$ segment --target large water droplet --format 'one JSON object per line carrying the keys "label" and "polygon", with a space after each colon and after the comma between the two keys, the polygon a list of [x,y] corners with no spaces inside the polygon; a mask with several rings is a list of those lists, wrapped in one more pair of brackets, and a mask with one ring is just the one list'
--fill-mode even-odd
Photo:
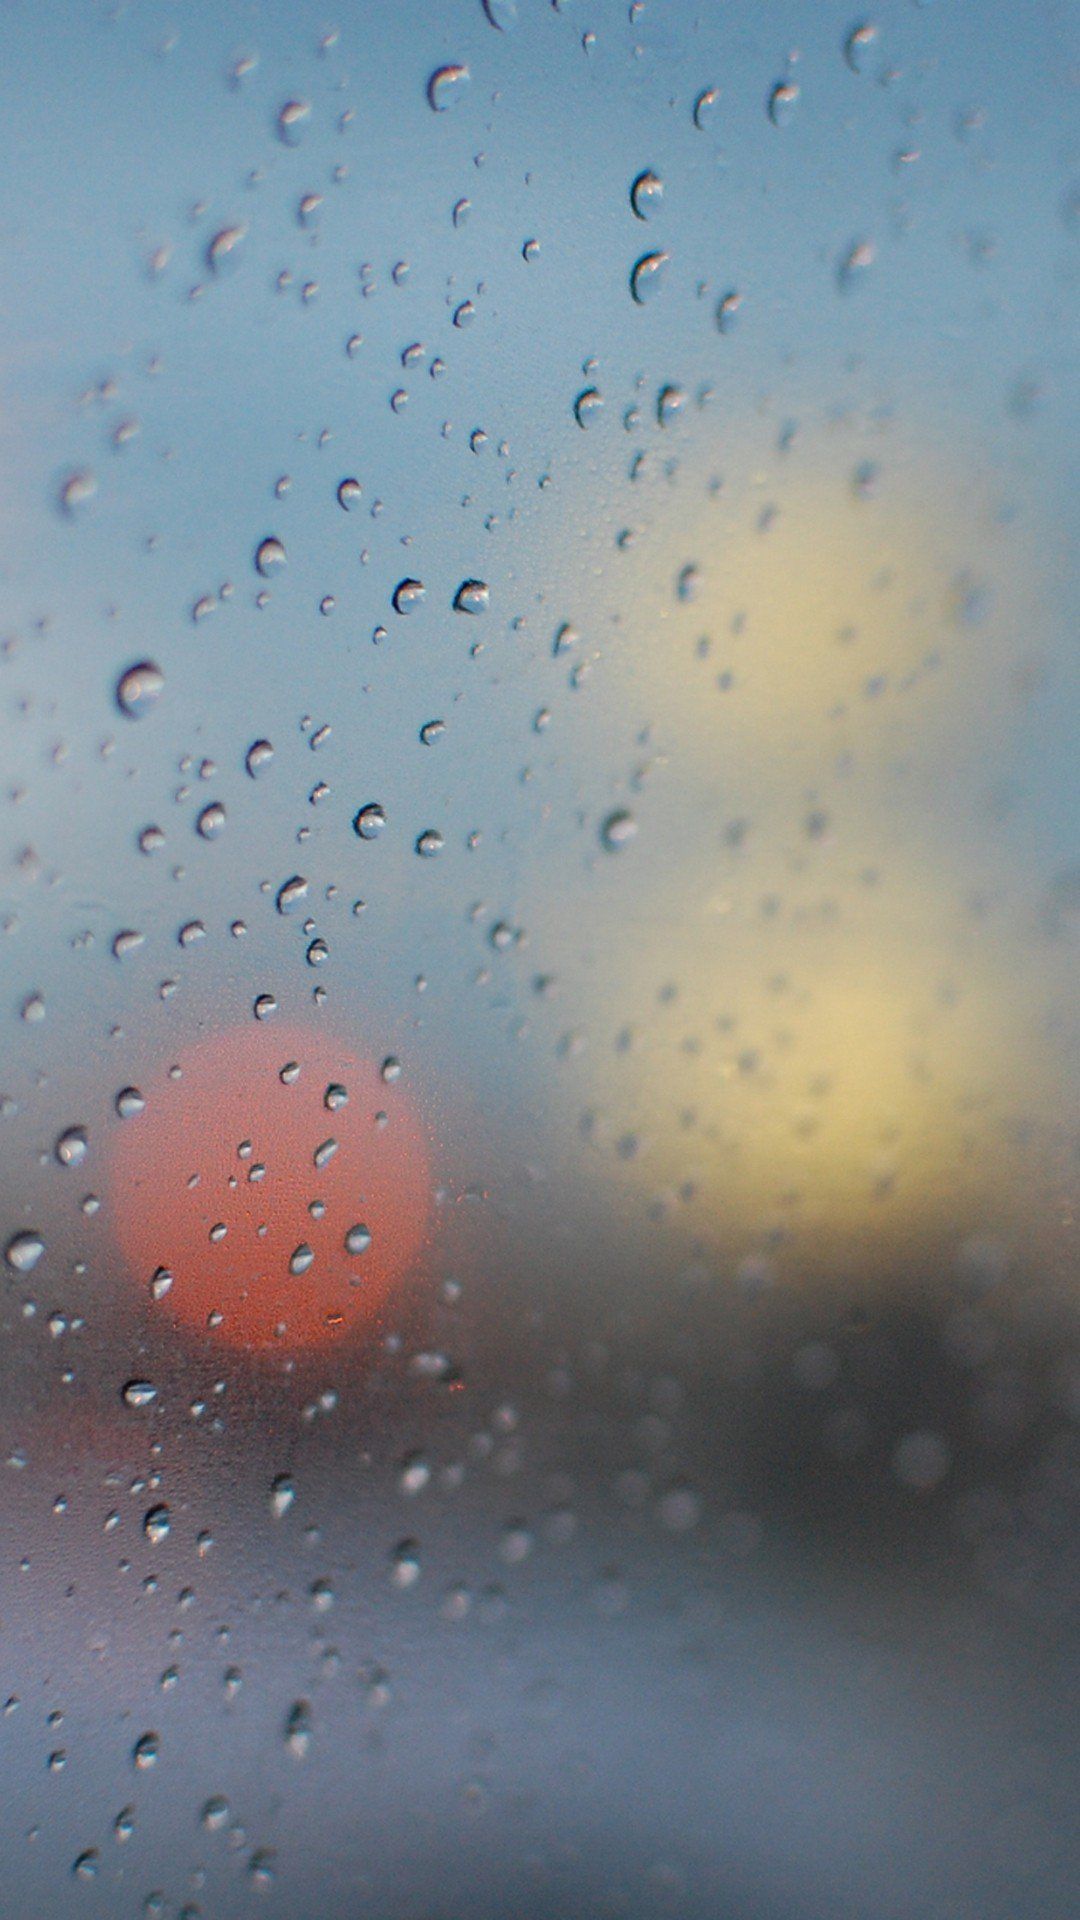
{"label": "large water droplet", "polygon": [[368,803],[359,810],[354,818],[353,825],[355,833],[364,840],[375,840],[381,835],[386,823],[386,814],[380,803]]}
{"label": "large water droplet", "polygon": [[482,0],[483,9],[491,25],[502,31],[509,31],[516,25],[518,14],[517,0]]}
{"label": "large water droplet", "polygon": [[407,615],[420,606],[425,597],[425,589],[421,581],[411,578],[406,578],[399,582],[392,595],[392,601],[395,611],[402,615]]}

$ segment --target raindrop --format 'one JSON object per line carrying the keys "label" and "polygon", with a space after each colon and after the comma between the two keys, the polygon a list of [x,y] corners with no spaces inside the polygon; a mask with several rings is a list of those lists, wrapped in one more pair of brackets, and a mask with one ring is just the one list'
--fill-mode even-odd
{"label": "raindrop", "polygon": [[219,275],[236,265],[241,244],[247,233],[246,225],[235,225],[218,230],[209,243],[206,252],[207,264],[214,273]]}
{"label": "raindrop", "polygon": [[199,814],[196,824],[198,833],[204,840],[213,840],[220,836],[226,824],[226,814],[224,806],[219,802],[214,802],[207,805]]}
{"label": "raindrop", "polygon": [[280,138],[286,145],[293,146],[298,145],[304,134],[311,112],[310,103],[294,99],[285,103],[279,111],[277,123]]}
{"label": "raindrop", "polygon": [[122,1399],[129,1408],[141,1409],[153,1403],[157,1397],[157,1388],[150,1382],[140,1379],[134,1379],[127,1382],[122,1389]]}
{"label": "raindrop", "polygon": [[60,504],[63,512],[69,517],[75,517],[95,496],[98,484],[95,476],[88,469],[69,474],[60,487]]}
{"label": "raindrop", "polygon": [[450,64],[440,68],[433,73],[428,83],[427,93],[430,106],[437,112],[446,111],[459,102],[469,88],[470,74],[467,66],[460,64]]}
{"label": "raindrop", "polygon": [[289,1475],[277,1475],[271,1484],[270,1497],[271,1513],[275,1519],[281,1519],[288,1511],[295,1501],[295,1487]]}
{"label": "raindrop", "polygon": [[774,125],[782,127],[790,122],[801,91],[796,84],[789,82],[776,83],[770,92],[768,103],[768,114]]}
{"label": "raindrop", "polygon": [[285,1727],[285,1742],[290,1752],[298,1759],[306,1758],[310,1745],[312,1728],[310,1703],[301,1699],[293,1705],[286,1718]]}
{"label": "raindrop", "polygon": [[595,424],[599,418],[603,408],[603,396],[594,386],[580,392],[574,403],[574,413],[580,427],[586,429]]}
{"label": "raindrop", "polygon": [[284,916],[292,912],[305,901],[308,891],[308,880],[297,873],[281,885],[276,896],[277,911]]}
{"label": "raindrop", "polygon": [[386,814],[380,803],[368,803],[359,810],[353,819],[353,828],[357,836],[365,840],[376,840],[381,834],[386,824]]}
{"label": "raindrop", "polygon": [[124,1119],[136,1116],[144,1111],[146,1103],[144,1098],[139,1089],[133,1086],[122,1088],[117,1094],[115,1104],[118,1115]]}
{"label": "raindrop", "polygon": [[491,25],[501,31],[510,31],[516,24],[518,15],[517,10],[517,0],[482,0],[483,9]]}
{"label": "raindrop", "polygon": [[87,1132],[84,1128],[77,1126],[65,1130],[56,1140],[54,1150],[57,1162],[64,1167],[79,1166],[85,1158],[88,1148]]}
{"label": "raindrop", "polygon": [[162,1503],[150,1508],[144,1516],[143,1525],[143,1532],[150,1544],[156,1546],[161,1544],[169,1535],[171,1518],[168,1506]]}
{"label": "raindrop", "polygon": [[419,580],[407,578],[399,582],[392,595],[392,601],[395,611],[402,615],[406,615],[414,611],[425,599],[425,588]]}
{"label": "raindrop", "polygon": [[446,726],[444,721],[436,719],[425,723],[420,729],[419,737],[422,744],[427,745],[432,745],[446,732]]}
{"label": "raindrop", "polygon": [[873,23],[863,23],[853,29],[846,39],[844,51],[847,63],[853,72],[860,74],[866,71],[872,49],[877,37],[878,28]]}
{"label": "raindrop", "polygon": [[416,852],[423,857],[433,857],[443,850],[445,843],[442,833],[438,829],[430,828],[423,831],[418,837],[416,843]]}
{"label": "raindrop", "polygon": [[158,1757],[160,1741],[156,1732],[145,1732],[136,1742],[132,1751],[133,1762],[137,1770],[143,1771],[153,1767]]}
{"label": "raindrop", "polygon": [[271,577],[286,564],[286,554],[283,542],[277,536],[266,536],[258,546],[255,557],[256,569],[262,577]]}
{"label": "raindrop", "polygon": [[642,256],[633,267],[630,278],[631,293],[636,303],[644,304],[654,297],[663,283],[670,257],[666,251],[657,251]]}
{"label": "raindrop", "polygon": [[694,124],[701,130],[707,129],[714,117],[719,104],[720,94],[717,88],[707,88],[697,96],[693,109]]}
{"label": "raindrop", "polygon": [[25,1230],[13,1236],[9,1241],[5,1249],[5,1258],[10,1268],[21,1274],[27,1274],[36,1266],[44,1251],[44,1241],[38,1232],[30,1230]]}
{"label": "raindrop", "polygon": [[489,605],[490,591],[488,584],[480,579],[466,579],[460,585],[454,597],[453,606],[456,611],[472,615],[478,615],[487,611]]}
{"label": "raindrop", "polygon": [[341,479],[337,489],[337,499],[342,508],[347,511],[354,509],[358,504],[362,494],[361,482],[352,477]]}
{"label": "raindrop", "polygon": [[636,177],[630,189],[630,199],[633,212],[641,220],[652,219],[661,209],[664,192],[663,180],[653,170],[645,170]]}
{"label": "raindrop", "polygon": [[632,814],[625,810],[617,810],[609,815],[602,824],[600,837],[603,847],[610,852],[618,852],[630,843],[637,835],[637,823]]}
{"label": "raindrop", "polygon": [[268,740],[260,739],[250,745],[245,758],[245,768],[250,777],[257,778],[267,770],[273,758],[274,748]]}
{"label": "raindrop", "polygon": [[116,696],[119,707],[126,716],[134,720],[143,718],[156,703],[164,687],[164,677],[160,669],[152,662],[144,661],[127,668],[117,683]]}
{"label": "raindrop", "polygon": [[344,1242],[346,1250],[350,1255],[358,1256],[367,1251],[371,1244],[372,1236],[367,1226],[362,1223],[357,1223],[349,1228],[346,1233]]}

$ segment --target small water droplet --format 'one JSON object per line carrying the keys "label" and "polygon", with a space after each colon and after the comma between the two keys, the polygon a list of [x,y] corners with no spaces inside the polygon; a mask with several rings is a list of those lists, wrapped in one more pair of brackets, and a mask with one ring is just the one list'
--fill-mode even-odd
{"label": "small water droplet", "polygon": [[287,146],[297,146],[303,137],[310,119],[311,109],[309,102],[294,99],[286,102],[280,109],[277,121],[279,137]]}
{"label": "small water droplet", "polygon": [[292,1706],[286,1718],[285,1727],[285,1743],[291,1754],[298,1759],[305,1758],[310,1748],[312,1728],[310,1703],[305,1700],[299,1700]]}
{"label": "small water droplet", "polygon": [[670,257],[666,251],[657,251],[642,256],[633,267],[630,278],[631,293],[636,303],[645,304],[656,295],[663,283]]}
{"label": "small water droplet", "polygon": [[501,31],[510,31],[516,24],[518,16],[517,0],[482,0],[483,9],[491,25]]}
{"label": "small water droplet", "polygon": [[601,843],[608,852],[618,852],[630,843],[635,837],[638,830],[636,821],[631,813],[626,810],[617,810],[609,815],[604,821],[601,828]]}
{"label": "small water droplet", "polygon": [[36,1266],[44,1251],[44,1242],[40,1234],[32,1230],[25,1230],[16,1234],[9,1240],[5,1249],[5,1258],[10,1268],[21,1274],[27,1274]]}
{"label": "small water droplet", "polygon": [[308,880],[303,876],[296,874],[282,884],[278,891],[276,898],[277,911],[284,916],[292,912],[306,900],[308,889]]}
{"label": "small water droplet", "polygon": [[74,518],[96,496],[98,485],[96,476],[88,470],[80,470],[68,475],[61,485],[59,498],[62,511],[68,518]]}
{"label": "small water droplet", "polygon": [[632,210],[639,219],[646,220],[653,218],[662,208],[664,189],[663,180],[653,170],[645,170],[636,177],[631,186],[630,195]]}
{"label": "small water droplet", "polygon": [[274,750],[272,745],[268,740],[260,739],[252,743],[247,752],[245,759],[246,770],[250,777],[257,778],[267,770],[273,758]]}
{"label": "small water droplet", "polygon": [[371,1244],[372,1236],[367,1226],[362,1223],[357,1223],[348,1229],[345,1236],[345,1249],[351,1256],[359,1256],[366,1252]]}
{"label": "small water droplet", "polygon": [[240,224],[220,229],[209,242],[206,252],[207,264],[214,273],[219,276],[233,268],[238,263],[241,246],[247,232],[247,226]]}
{"label": "small water droplet", "polygon": [[153,1767],[158,1758],[160,1742],[158,1734],[151,1731],[143,1734],[136,1742],[132,1751],[133,1762],[137,1770],[143,1771]]}
{"label": "small water droplet", "polygon": [[402,615],[408,615],[421,605],[425,597],[425,589],[421,581],[411,578],[406,578],[399,582],[392,593],[392,603],[396,612]]}
{"label": "small water droplet", "polygon": [[706,130],[714,119],[718,108],[720,97],[719,89],[709,87],[702,91],[696,98],[693,109],[694,124],[701,130]]}
{"label": "small water droplet", "polygon": [[470,84],[470,73],[468,67],[462,64],[448,64],[436,70],[429,79],[427,91],[429,103],[435,112],[442,112],[451,108],[463,98]]}
{"label": "small water droplet", "polygon": [[769,116],[775,126],[782,127],[790,122],[800,95],[799,86],[791,82],[778,82],[771,90],[768,101],[768,110]]}
{"label": "small water droplet", "polygon": [[597,388],[591,386],[579,393],[574,403],[574,413],[580,427],[587,429],[598,421],[603,409],[603,396]]}
{"label": "small water droplet", "polygon": [[315,1259],[314,1251],[308,1243],[301,1243],[295,1249],[289,1259],[289,1273],[295,1277],[299,1277],[309,1270]]}
{"label": "small water droplet", "polygon": [[142,1379],[132,1379],[125,1384],[122,1390],[122,1399],[129,1408],[140,1409],[152,1404],[157,1399],[157,1387],[150,1382]]}
{"label": "small water droplet", "polygon": [[80,1165],[85,1158],[88,1150],[88,1140],[86,1130],[82,1127],[76,1126],[67,1129],[58,1136],[54,1149],[56,1159],[62,1167],[71,1167]]}
{"label": "small water droplet", "polygon": [[164,676],[159,667],[149,661],[142,661],[126,669],[118,681],[116,691],[117,702],[122,712],[128,717],[135,720],[143,718],[156,703],[164,687]]}
{"label": "small water droplet", "polygon": [[286,565],[286,552],[283,542],[277,536],[267,536],[260,543],[256,551],[255,560],[256,569],[262,577],[271,577]]}
{"label": "small water droplet", "polygon": [[866,71],[874,44],[877,38],[878,29],[873,23],[867,22],[854,27],[845,41],[845,56],[847,63],[853,72],[860,74]]}
{"label": "small water droplet", "polygon": [[143,1531],[150,1544],[156,1546],[168,1539],[171,1523],[170,1509],[163,1503],[159,1503],[148,1510],[143,1519]]}
{"label": "small water droplet", "polygon": [[353,510],[359,503],[362,495],[362,488],[360,483],[355,477],[348,477],[341,480],[337,489],[337,499],[342,508],[347,511]]}
{"label": "small water droplet", "polygon": [[220,836],[226,824],[226,814],[224,806],[219,802],[211,802],[199,814],[196,823],[197,831],[204,840],[213,840]]}
{"label": "small water droplet", "polygon": [[369,803],[359,809],[353,820],[353,828],[358,837],[369,841],[377,839],[384,830],[386,823],[386,814],[380,803]]}
{"label": "small water droplet", "polygon": [[453,606],[456,611],[472,615],[478,615],[487,611],[490,598],[490,590],[487,583],[478,579],[465,579],[460,585],[454,597]]}
{"label": "small water droplet", "polygon": [[442,833],[433,827],[423,831],[418,837],[416,843],[416,852],[423,857],[433,857],[443,850],[445,843]]}

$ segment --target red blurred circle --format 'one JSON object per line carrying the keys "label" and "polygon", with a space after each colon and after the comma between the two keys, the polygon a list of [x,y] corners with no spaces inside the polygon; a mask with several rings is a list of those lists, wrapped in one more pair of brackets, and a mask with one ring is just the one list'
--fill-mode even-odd
{"label": "red blurred circle", "polygon": [[125,1263],[178,1324],[250,1352],[297,1350],[340,1339],[375,1319],[388,1296],[416,1262],[426,1239],[430,1205],[428,1148],[407,1094],[383,1083],[376,1061],[362,1059],[328,1036],[299,1027],[254,1023],[191,1044],[144,1090],[146,1107],[118,1127],[111,1163],[111,1213]]}

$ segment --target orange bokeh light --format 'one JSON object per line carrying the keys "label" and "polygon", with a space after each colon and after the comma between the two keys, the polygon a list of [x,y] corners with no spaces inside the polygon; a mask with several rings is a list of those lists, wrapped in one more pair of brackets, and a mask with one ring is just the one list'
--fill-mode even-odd
{"label": "orange bokeh light", "polygon": [[374,1324],[389,1294],[413,1267],[426,1239],[431,1201],[427,1142],[407,1095],[382,1081],[376,1059],[362,1060],[334,1039],[301,1027],[256,1022],[202,1039],[175,1056],[178,1078],[165,1064],[153,1083],[145,1082],[146,1108],[117,1129],[111,1163],[111,1215],[126,1265],[177,1324],[250,1352],[289,1352],[339,1339]]}

